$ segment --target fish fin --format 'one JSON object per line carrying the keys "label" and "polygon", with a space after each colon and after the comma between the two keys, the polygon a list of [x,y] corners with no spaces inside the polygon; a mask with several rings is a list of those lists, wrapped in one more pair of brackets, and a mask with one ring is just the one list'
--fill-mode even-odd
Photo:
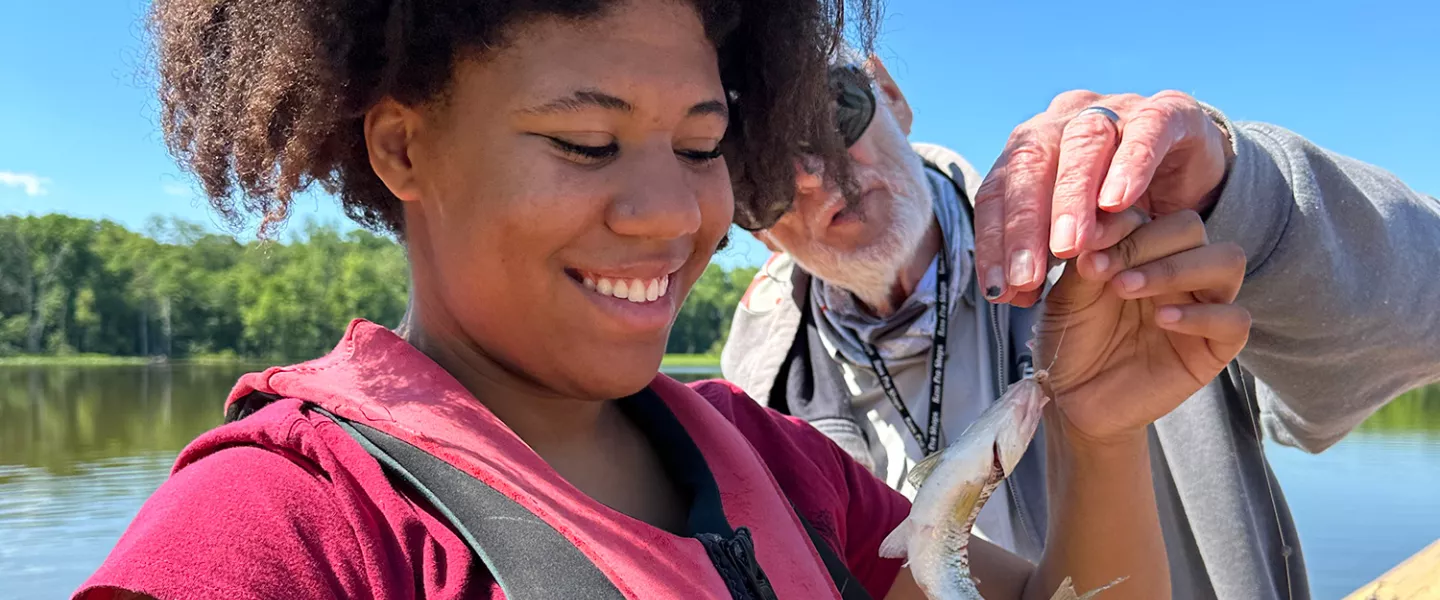
{"label": "fish fin", "polygon": [[1065,577],[1056,591],[1052,596],[1050,600],[1079,600],[1070,577]]}
{"label": "fish fin", "polygon": [[942,461],[944,450],[940,450],[928,456],[915,464],[910,471],[906,478],[908,482],[917,488],[920,487]]}
{"label": "fish fin", "polygon": [[882,542],[879,549],[879,556],[883,558],[908,558],[908,545],[915,527],[912,519],[906,518],[891,532],[887,536]]}
{"label": "fish fin", "polygon": [[1105,585],[1090,591],[1082,595],[1077,595],[1070,577],[1065,578],[1050,600],[1090,600],[1100,593],[1118,584],[1128,578],[1123,576]]}
{"label": "fish fin", "polygon": [[1123,576],[1105,585],[1090,591],[1080,596],[1079,600],[1089,600],[1093,598],[1101,592],[1113,587],[1129,577]]}

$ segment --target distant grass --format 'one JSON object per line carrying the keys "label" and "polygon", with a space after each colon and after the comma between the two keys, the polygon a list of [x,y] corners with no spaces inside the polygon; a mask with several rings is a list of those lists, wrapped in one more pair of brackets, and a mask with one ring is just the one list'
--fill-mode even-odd
{"label": "distant grass", "polygon": [[143,365],[151,363],[152,359],[148,357],[130,356],[116,356],[97,354],[51,355],[25,355],[0,357],[0,366],[120,366]]}
{"label": "distant grass", "polygon": [[[75,354],[71,355],[25,355],[0,357],[0,366],[134,366],[163,362],[149,357],[129,356],[117,356],[98,354]],[[711,369],[718,372],[720,368],[720,359],[719,355],[703,354],[667,354],[662,361],[662,368]],[[249,359],[229,354],[214,354],[193,356],[170,361],[181,364],[224,365],[256,363],[258,359]]]}
{"label": "distant grass", "polygon": [[712,368],[718,372],[720,368],[720,359],[719,355],[702,354],[666,354],[662,362],[661,368],[671,368],[675,367],[692,368]]}
{"label": "distant grass", "polygon": [[[122,356],[99,354],[72,354],[68,355],[32,355],[0,356],[0,366],[36,366],[40,367],[63,366],[141,366],[151,364],[164,364],[165,359],[139,356]],[[249,364],[257,361],[254,359],[247,359],[228,354],[214,354],[189,357],[168,361],[177,364],[224,365]]]}

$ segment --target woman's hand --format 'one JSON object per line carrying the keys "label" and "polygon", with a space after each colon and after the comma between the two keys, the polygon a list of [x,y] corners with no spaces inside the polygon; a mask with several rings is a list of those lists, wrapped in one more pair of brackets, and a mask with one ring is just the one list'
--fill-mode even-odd
{"label": "woman's hand", "polygon": [[1248,339],[1251,318],[1245,309],[1233,304],[1245,274],[1245,254],[1236,244],[1209,244],[1202,219],[1193,211],[1176,212],[1151,221],[1137,208],[1118,213],[1099,213],[1099,234],[1088,247],[1105,249],[1082,253],[1072,262],[1046,299],[1046,309],[1037,327],[1036,368],[1043,368],[1055,357],[1048,371],[1063,434],[1076,441],[1101,442],[1132,437],[1206,385],[1237,355]]}

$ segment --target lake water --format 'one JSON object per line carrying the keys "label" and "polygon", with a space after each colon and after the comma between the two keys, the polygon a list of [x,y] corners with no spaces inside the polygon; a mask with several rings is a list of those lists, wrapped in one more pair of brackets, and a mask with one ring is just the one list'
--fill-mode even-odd
{"label": "lake water", "polygon": [[[164,480],[178,451],[197,435],[219,423],[221,403],[244,366],[180,366],[51,368],[0,367],[0,598],[65,598],[103,560],[143,502]],[[1271,444],[1269,453],[1297,521],[1316,599],[1337,599],[1363,585],[1440,537],[1440,406],[1440,388],[1413,392],[1390,404],[1337,446],[1318,457]]]}

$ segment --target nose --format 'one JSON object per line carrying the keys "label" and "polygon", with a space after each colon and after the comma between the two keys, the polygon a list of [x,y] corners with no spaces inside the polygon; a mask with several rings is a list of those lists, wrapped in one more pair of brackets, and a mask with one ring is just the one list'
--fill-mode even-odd
{"label": "nose", "polygon": [[823,161],[813,156],[805,156],[795,162],[796,186],[791,211],[799,215],[804,220],[808,222],[840,193],[836,187],[826,180]]}
{"label": "nose", "polygon": [[822,190],[824,186],[823,163],[819,158],[811,156],[805,156],[795,160],[796,184],[796,190],[797,194],[813,193]]}
{"label": "nose", "polygon": [[701,178],[678,159],[667,143],[663,148],[650,149],[632,154],[631,168],[626,176],[631,182],[608,207],[606,218],[607,224],[612,231],[623,236],[658,239],[674,239],[693,234],[701,227]]}

